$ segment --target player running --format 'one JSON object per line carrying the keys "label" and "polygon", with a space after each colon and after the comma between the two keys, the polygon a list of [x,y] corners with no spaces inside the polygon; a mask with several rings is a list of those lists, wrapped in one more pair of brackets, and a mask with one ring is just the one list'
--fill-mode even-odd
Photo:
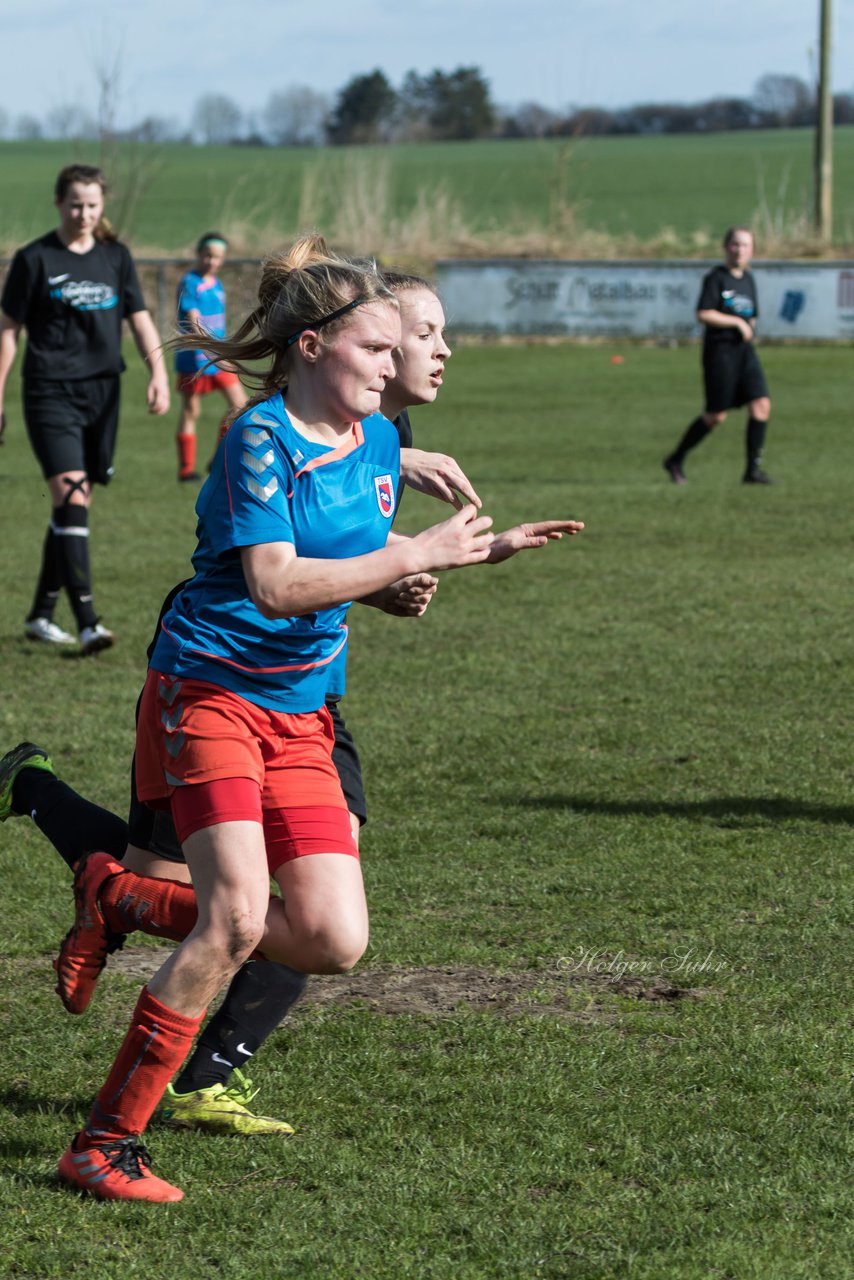
{"label": "player running", "polygon": [[748,409],[746,432],[746,465],[742,482],[752,484],[772,484],[771,479],[760,466],[771,406],[765,375],[755,348],[755,332],[759,309],[755,280],[748,268],[753,254],[753,235],[746,227],[733,227],[726,232],[723,241],[727,262],[712,269],[704,278],[697,306],[697,319],[704,325],[703,362],[705,409],[689,426],[676,448],[662,463],[675,484],[685,484],[684,461],[688,452],[702,442],[715,426],[724,422],[729,409],[746,405]]}
{"label": "player running", "polygon": [[[482,561],[490,549],[489,521],[470,506],[413,538],[388,541],[399,471],[399,442],[394,428],[378,411],[401,335],[397,301],[376,272],[330,255],[320,237],[308,237],[265,265],[256,309],[231,341],[211,340],[211,353],[252,376],[247,361],[268,361],[260,395],[229,430],[199,499],[195,576],[178,594],[162,623],[140,707],[136,769],[139,797],[156,808],[170,807],[195,888],[198,915],[188,919],[180,885],[165,888],[156,906],[159,923],[187,936],[143,990],[123,1045],[85,1125],[59,1162],[62,1178],[105,1199],[180,1200],[183,1192],[152,1174],[139,1139],[168,1083],[187,1055],[212,997],[256,949],[302,972],[342,972],[355,965],[367,942],[367,910],[356,844],[332,757],[333,732],[324,703],[327,667],[346,646],[348,602],[410,575]],[[90,917],[76,931],[77,954],[85,960],[86,940],[104,924],[93,895],[124,869],[101,854],[99,874],[89,878]],[[86,979],[66,948],[59,976],[71,1000],[75,979]],[[269,875],[276,878],[282,897],[269,899]]]}
{"label": "player running", "polygon": [[101,623],[93,602],[89,544],[89,513],[93,484],[107,485],[113,473],[113,460],[119,416],[122,322],[126,318],[141,356],[149,369],[147,400],[149,412],[159,415],[169,411],[169,389],[158,334],[146,308],[131,254],[116,238],[104,216],[105,179],[99,168],[74,164],[61,170],[54,188],[60,226],[16,252],[0,300],[0,437],[5,426],[3,407],[5,385],[15,358],[21,329],[26,329],[28,339],[23,368],[23,411],[29,438],[48,485],[51,512],[34,599],[24,627],[29,639],[57,645],[73,645],[76,639],[53,620],[61,589],[67,591],[84,655],[112,646],[115,636]]}
{"label": "player running", "polygon": [[[286,966],[263,960],[243,967],[234,979],[218,1013],[209,1022],[191,1058],[173,1086],[169,1084],[159,1116],[172,1126],[247,1133],[292,1132],[285,1122],[251,1114],[247,1105],[253,1095],[251,1085],[238,1068],[231,1080],[233,1062],[243,1064],[282,1020],[301,992],[306,976]],[[29,812],[71,866],[87,848],[98,847],[121,857],[128,829],[116,818],[79,797],[53,775],[45,753],[31,744],[23,744],[0,762],[0,819],[14,812]],[[438,393],[449,350],[443,336],[444,318],[440,302],[426,280],[389,272],[384,278],[399,296],[403,335],[395,357],[396,375],[383,392],[382,409],[395,424],[402,439],[412,439],[404,406],[431,402]],[[124,867],[176,877],[186,873],[168,813],[154,813],[134,800],[130,819],[132,843],[143,846],[129,849]],[[459,505],[458,491],[477,498],[468,481],[451,457],[404,449],[409,484]],[[366,811],[358,754],[338,710],[338,697],[326,696],[335,731],[334,757],[356,836]],[[544,522],[508,530],[494,538],[488,558],[494,564],[524,548],[544,545],[546,541],[581,527],[572,522]],[[436,583],[429,579],[410,594],[402,592],[395,600],[371,600],[393,613],[414,615],[423,611]],[[127,898],[127,927],[137,927],[133,898]]]}
{"label": "player running", "polygon": [[[178,480],[184,482],[198,481],[201,477],[196,468],[197,444],[197,428],[203,397],[218,390],[224,397],[228,406],[220,424],[218,443],[233,413],[243,407],[247,399],[236,373],[213,364],[204,349],[178,349],[175,357],[176,385],[181,398],[181,409],[176,435],[178,459]],[[208,334],[221,339],[226,336],[226,294],[219,275],[226,257],[229,242],[218,232],[212,231],[202,236],[196,246],[196,263],[182,278],[178,288],[177,310],[179,332],[186,334]]]}

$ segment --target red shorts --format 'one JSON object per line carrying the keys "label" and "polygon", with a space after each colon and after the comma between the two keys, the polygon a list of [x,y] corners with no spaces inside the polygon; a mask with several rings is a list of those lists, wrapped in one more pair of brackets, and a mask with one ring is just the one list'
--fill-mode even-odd
{"label": "red shorts", "polygon": [[[171,808],[182,840],[194,831],[226,821],[251,820],[263,823],[271,872],[285,861],[310,853],[335,852],[358,857],[348,811],[332,756],[334,732],[327,708],[307,713],[283,713],[260,707],[214,684],[172,677],[150,669],[141,700],[137,732],[136,779],[139,798],[155,809]],[[249,780],[250,786],[222,785],[240,779]],[[191,798],[184,793],[195,786],[201,789]]]}
{"label": "red shorts", "polygon": [[239,379],[236,373],[219,369],[209,374],[178,374],[176,380],[177,389],[181,394],[199,395],[203,396],[239,383]]}

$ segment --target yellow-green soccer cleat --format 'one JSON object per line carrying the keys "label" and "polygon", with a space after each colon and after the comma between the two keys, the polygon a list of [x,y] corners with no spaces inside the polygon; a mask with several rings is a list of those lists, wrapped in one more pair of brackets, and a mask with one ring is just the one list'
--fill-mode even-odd
{"label": "yellow-green soccer cleat", "polygon": [[161,1123],[173,1128],[195,1130],[213,1133],[236,1133],[245,1135],[294,1134],[294,1128],[282,1120],[253,1114],[248,1105],[259,1092],[239,1069],[235,1069],[228,1084],[217,1083],[207,1088],[184,1094],[175,1092],[171,1084],[167,1085],[166,1092],[154,1118]]}
{"label": "yellow-green soccer cleat", "polygon": [[18,775],[23,769],[32,768],[39,769],[49,773],[54,773],[53,765],[47,752],[35,744],[26,741],[19,744],[0,759],[0,821],[4,821],[11,816],[18,816],[12,806],[12,792],[14,783]]}

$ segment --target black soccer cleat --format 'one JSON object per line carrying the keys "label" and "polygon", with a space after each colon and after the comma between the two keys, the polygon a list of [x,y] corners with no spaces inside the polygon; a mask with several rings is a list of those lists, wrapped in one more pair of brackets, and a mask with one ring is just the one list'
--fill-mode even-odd
{"label": "black soccer cleat", "polygon": [[663,460],[663,467],[670,477],[674,484],[681,485],[688,483],[680,462],[669,456]]}

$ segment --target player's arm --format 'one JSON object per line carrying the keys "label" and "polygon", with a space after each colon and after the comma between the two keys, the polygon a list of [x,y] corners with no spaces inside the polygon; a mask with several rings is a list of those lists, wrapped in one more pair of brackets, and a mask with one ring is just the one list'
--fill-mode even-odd
{"label": "player's arm", "polygon": [[130,313],[127,318],[137,348],[149,371],[149,379],[146,398],[150,414],[164,415],[170,408],[170,394],[163,350],[160,339],[150,314],[146,309]]}
{"label": "player's arm", "polygon": [[431,574],[421,573],[401,578],[382,589],[360,598],[356,603],[372,606],[395,617],[419,617],[423,615],[430,603],[438,587],[438,579]]}
{"label": "player's arm", "polygon": [[483,505],[472,484],[454,458],[440,453],[431,453],[411,448],[403,448],[400,452],[400,474],[405,483],[415,490],[449,503],[459,510],[468,502],[479,508]]}
{"label": "player's arm", "polygon": [[393,541],[381,549],[359,556],[334,560],[299,557],[291,542],[274,542],[241,547],[240,552],[243,572],[252,601],[263,616],[271,619],[297,616],[314,612],[367,596],[411,575],[428,574],[433,570],[478,563],[486,559],[492,539],[489,517],[478,516],[476,508],[470,504],[448,519],[410,538]]}
{"label": "player's arm", "polygon": [[190,308],[181,312],[181,317],[188,332],[204,335],[208,334],[208,330],[204,326],[201,313],[197,308]]}
{"label": "player's arm", "polygon": [[6,422],[4,404],[6,382],[16,356],[19,337],[22,325],[4,313],[0,313],[0,443],[3,442]]}
{"label": "player's arm", "polygon": [[[585,529],[584,522],[570,520],[554,520],[521,524],[494,535],[488,554],[481,563],[490,564],[502,563],[522,550],[536,549],[545,545],[550,541],[557,541],[566,536],[574,536]],[[407,536],[391,531],[388,536],[388,543],[407,541]],[[373,601],[361,601],[369,604]]]}
{"label": "player's arm", "polygon": [[699,309],[697,313],[697,319],[702,324],[714,328],[734,328],[738,330],[745,341],[752,341],[754,331],[752,325],[742,317],[713,309]]}
{"label": "player's arm", "polygon": [[518,525],[495,535],[485,562],[489,564],[501,563],[523,550],[540,548],[550,541],[560,540],[564,535],[572,537],[582,531],[585,527],[582,521],[543,521]]}

